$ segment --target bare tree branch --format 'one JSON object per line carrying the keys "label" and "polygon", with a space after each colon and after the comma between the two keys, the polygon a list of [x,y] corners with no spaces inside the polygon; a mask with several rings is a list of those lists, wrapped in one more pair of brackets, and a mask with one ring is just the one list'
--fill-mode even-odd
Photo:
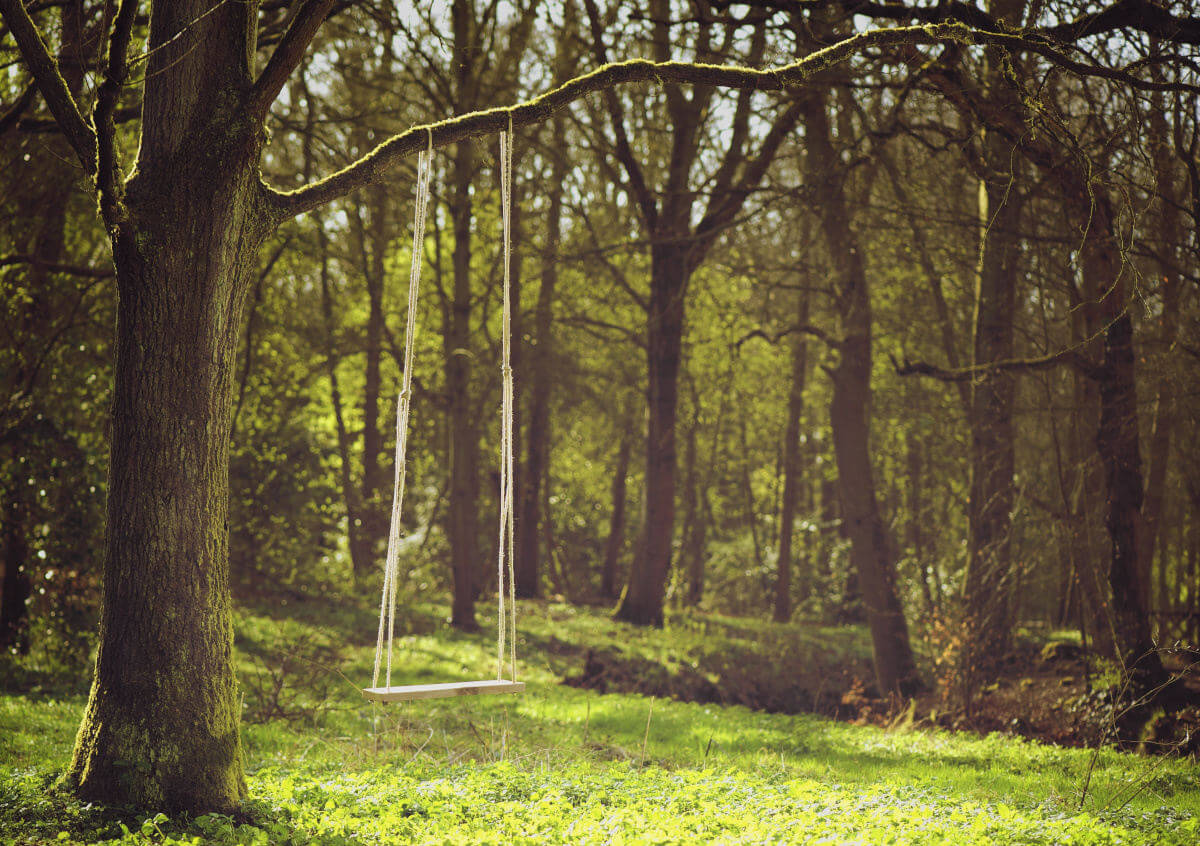
{"label": "bare tree branch", "polygon": [[19,265],[37,265],[48,272],[87,278],[103,279],[112,278],[115,274],[111,267],[105,268],[98,268],[82,265],[40,262],[35,256],[27,254],[13,254],[0,257],[0,267]]}
{"label": "bare tree branch", "polygon": [[295,69],[303,59],[309,46],[322,24],[328,19],[336,4],[336,0],[304,0],[296,14],[255,83],[251,93],[248,108],[257,119],[263,119]]}
{"label": "bare tree branch", "polygon": [[760,328],[752,330],[741,337],[734,344],[735,353],[739,355],[743,345],[753,339],[760,339],[772,346],[776,345],[784,338],[794,334],[803,334],[817,338],[834,350],[841,349],[842,343],[824,329],[814,324],[793,324],[773,333],[769,333],[765,330]]}
{"label": "bare tree branch", "polygon": [[24,89],[14,102],[0,114],[0,137],[16,125],[22,117],[24,113],[34,101],[37,91],[36,84],[31,82]]}
{"label": "bare tree branch", "polygon": [[117,152],[114,116],[128,72],[128,51],[138,4],[136,0],[122,0],[115,19],[109,47],[109,53],[103,81],[99,87],[96,104],[92,117],[93,130],[96,140],[96,185],[99,195],[102,218],[111,226],[122,224],[126,215],[122,200],[124,179]]}
{"label": "bare tree branch", "polygon": [[95,135],[84,119],[59,70],[57,62],[49,52],[36,26],[20,0],[0,0],[0,15],[7,24],[20,52],[50,111],[61,127],[69,143],[86,171],[92,174],[95,170]]}
{"label": "bare tree branch", "polygon": [[[623,109],[613,90],[609,88],[604,90],[605,104],[614,130],[616,155],[628,177],[630,191],[641,212],[647,227],[653,229],[657,220],[658,212],[656,200],[647,186],[643,172],[631,149]],[[585,0],[585,6],[589,21],[595,55],[602,64],[608,64],[607,52],[602,39],[599,16],[594,0]]]}
{"label": "bare tree branch", "polygon": [[[1118,0],[1111,5],[1068,22],[1042,28],[1029,28],[1023,31],[1027,35],[1049,38],[1062,43],[1072,43],[1087,38],[1103,35],[1118,29],[1131,29],[1177,43],[1200,44],[1200,17],[1176,17],[1159,4],[1148,0]],[[1004,29],[994,17],[976,6],[959,0],[944,0],[935,4],[920,6],[898,2],[875,2],[871,0],[759,0],[758,5],[792,13],[835,8],[847,16],[856,15],[899,23],[915,22],[928,24],[958,22],[977,29],[1001,33]],[[719,7],[732,5],[726,0],[713,4]]]}
{"label": "bare tree branch", "polygon": [[1160,5],[1146,0],[1119,0],[1111,6],[1068,23],[1062,24],[1042,30],[1046,35],[1062,42],[1072,42],[1124,28],[1133,29],[1175,43],[1200,44],[1200,18],[1194,17],[1182,18],[1176,17]]}
{"label": "bare tree branch", "polygon": [[1034,371],[1053,368],[1061,364],[1069,364],[1077,368],[1086,376],[1093,379],[1101,378],[1103,367],[1074,348],[1069,348],[1041,357],[1006,360],[959,368],[945,368],[923,361],[911,362],[906,358],[902,363],[892,355],[888,354],[894,369],[899,376],[922,375],[946,382],[972,381],[997,371]]}

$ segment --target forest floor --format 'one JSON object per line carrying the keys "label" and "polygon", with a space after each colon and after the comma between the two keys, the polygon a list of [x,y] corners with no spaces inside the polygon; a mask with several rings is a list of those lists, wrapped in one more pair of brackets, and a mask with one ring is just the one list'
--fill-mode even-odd
{"label": "forest floor", "polygon": [[[613,623],[604,613],[549,602],[521,603],[520,672],[530,689],[520,697],[483,697],[381,706],[363,702],[357,688],[370,677],[376,618],[367,607],[282,597],[241,607],[235,622],[246,722],[244,739],[250,797],[242,814],[184,817],[81,805],[53,790],[54,778],[66,763],[86,694],[86,674],[66,674],[35,658],[0,668],[0,843],[307,843],[504,842],[684,843],[705,842],[1194,844],[1200,842],[1200,771],[1186,759],[1051,745],[1008,733],[949,731],[919,705],[888,719],[868,696],[869,641],[864,631],[799,623],[777,625],[698,614],[673,617],[665,631],[645,631]],[[442,608],[422,607],[405,612],[393,668],[395,683],[486,678],[494,674],[494,638],[488,634],[463,636],[440,624]]]}

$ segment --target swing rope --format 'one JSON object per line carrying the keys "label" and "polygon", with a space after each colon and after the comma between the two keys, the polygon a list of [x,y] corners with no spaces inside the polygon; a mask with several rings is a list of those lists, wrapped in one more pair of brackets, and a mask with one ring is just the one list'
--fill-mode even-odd
{"label": "swing rope", "polygon": [[[497,606],[497,681],[504,681],[504,666],[507,653],[511,682],[516,682],[516,637],[514,497],[514,391],[511,358],[511,200],[513,126],[510,114],[507,131],[500,134],[500,168],[503,251],[500,476]],[[410,269],[402,386],[397,402],[394,488],[372,680],[372,688],[379,688],[380,670],[384,669],[384,687],[390,689],[399,565],[400,527],[406,479],[406,460],[419,284],[427,214],[433,145],[430,131],[428,148],[418,155],[412,253]]]}
{"label": "swing rope", "polygon": [[394,490],[388,539],[372,685],[377,687],[384,653],[385,621],[387,646],[386,653],[385,687],[390,687],[398,571],[401,516],[405,490],[408,425],[412,392],[412,380],[419,284],[428,206],[432,153],[432,134],[430,130],[428,148],[418,154],[414,226],[410,269],[402,385],[397,402]]}
{"label": "swing rope", "polygon": [[[500,134],[500,171],[503,241],[503,258],[502,353],[501,374],[502,378],[500,472],[500,489],[497,602],[498,609],[497,648],[497,680],[503,679],[506,634],[508,638],[511,681],[516,681],[516,613],[514,567],[514,505],[513,434],[514,424],[513,373],[511,365],[511,195],[513,128],[510,113],[507,131]],[[509,612],[507,622],[505,612],[505,584],[507,575],[507,583]]]}

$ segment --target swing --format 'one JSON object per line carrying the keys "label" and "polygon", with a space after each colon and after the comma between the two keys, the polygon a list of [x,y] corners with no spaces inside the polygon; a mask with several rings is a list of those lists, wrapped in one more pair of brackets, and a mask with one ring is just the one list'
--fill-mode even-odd
{"label": "swing", "polygon": [[[500,134],[501,195],[503,234],[502,383],[498,567],[497,670],[495,679],[474,681],[392,686],[391,675],[401,513],[405,486],[408,425],[419,278],[429,192],[432,151],[432,131],[427,149],[418,155],[414,231],[409,284],[402,387],[397,400],[396,449],[394,489],[372,683],[362,691],[365,699],[384,703],[458,696],[523,692],[526,684],[516,680],[516,628],[513,562],[514,546],[513,504],[513,374],[511,364],[510,245],[512,138],[511,115],[507,131]],[[384,684],[379,686],[381,666],[384,671]],[[509,678],[503,678],[507,656]],[[505,606],[507,588],[508,614]]]}

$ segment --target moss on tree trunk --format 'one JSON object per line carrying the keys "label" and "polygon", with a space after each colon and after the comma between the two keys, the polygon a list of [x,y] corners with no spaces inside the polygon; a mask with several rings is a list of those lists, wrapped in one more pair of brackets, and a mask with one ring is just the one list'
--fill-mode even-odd
{"label": "moss on tree trunk", "polygon": [[67,778],[83,797],[104,802],[192,810],[230,810],[245,793],[239,736],[239,702],[232,660],[232,629],[228,563],[228,458],[237,335],[259,244],[265,235],[257,174],[218,146],[186,169],[146,167],[128,187],[129,224],[115,231],[114,256],[118,273],[118,320],[100,641],[93,684]]}

